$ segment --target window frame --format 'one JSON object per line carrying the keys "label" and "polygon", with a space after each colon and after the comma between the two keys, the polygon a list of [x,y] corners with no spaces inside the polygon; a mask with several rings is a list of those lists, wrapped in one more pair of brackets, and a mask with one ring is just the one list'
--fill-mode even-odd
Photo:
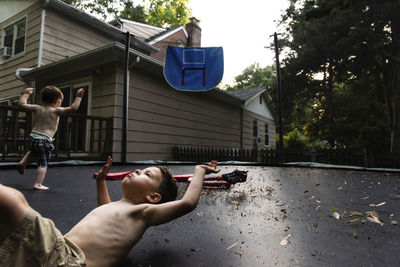
{"label": "window frame", "polygon": [[[4,62],[5,61],[12,59],[16,57],[24,55],[26,51],[27,23],[27,16],[22,16],[24,17],[15,20],[11,23],[2,27],[1,48],[5,47],[6,35],[6,31],[12,29],[12,39],[11,48],[12,52],[10,57],[6,58],[0,57],[0,60]],[[17,53],[15,53],[15,52],[17,44],[17,41],[22,38],[23,38],[23,50]],[[23,35],[19,36],[18,35],[18,26],[22,24],[23,22],[25,24],[24,27]]]}
{"label": "window frame", "polygon": [[270,147],[269,140],[269,127],[268,123],[265,123],[265,127],[264,131],[265,131],[264,133],[265,137],[264,137],[265,139],[264,144],[265,142],[265,147]]}

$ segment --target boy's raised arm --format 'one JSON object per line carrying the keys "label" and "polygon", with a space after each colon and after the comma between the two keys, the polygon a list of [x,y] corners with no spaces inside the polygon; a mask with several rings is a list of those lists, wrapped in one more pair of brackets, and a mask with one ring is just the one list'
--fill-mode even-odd
{"label": "boy's raised arm", "polygon": [[111,202],[108,191],[105,179],[108,173],[112,163],[112,159],[110,155],[107,159],[107,162],[99,172],[96,178],[97,197],[98,205],[99,206],[110,203]]}
{"label": "boy's raised arm", "polygon": [[197,165],[195,168],[192,180],[187,189],[182,199],[161,204],[157,205],[149,205],[149,207],[145,209],[144,214],[148,225],[157,225],[165,223],[184,215],[190,212],[196,207],[200,197],[203,185],[204,176],[208,173],[216,173],[220,171],[216,169],[217,163],[216,161],[212,161],[209,165]]}
{"label": "boy's raised arm", "polygon": [[20,97],[19,104],[20,107],[25,109],[26,110],[34,111],[35,110],[40,106],[37,105],[27,104],[27,101],[32,93],[33,93],[34,89],[32,88],[26,88],[24,94]]}
{"label": "boy's raised arm", "polygon": [[84,90],[85,89],[81,88],[77,91],[77,94],[74,101],[71,105],[72,106],[66,107],[58,107],[59,115],[65,115],[72,112],[77,111],[81,103],[83,95],[84,95]]}

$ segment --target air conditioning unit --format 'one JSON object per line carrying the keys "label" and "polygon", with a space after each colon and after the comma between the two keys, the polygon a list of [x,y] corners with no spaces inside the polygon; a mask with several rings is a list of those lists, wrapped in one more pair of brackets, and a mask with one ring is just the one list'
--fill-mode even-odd
{"label": "air conditioning unit", "polygon": [[12,48],[10,47],[4,47],[0,48],[0,57],[7,58],[11,57],[12,53]]}

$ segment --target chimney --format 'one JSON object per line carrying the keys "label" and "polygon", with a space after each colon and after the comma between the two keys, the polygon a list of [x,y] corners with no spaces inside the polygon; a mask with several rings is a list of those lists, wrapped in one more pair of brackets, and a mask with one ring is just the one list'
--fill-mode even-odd
{"label": "chimney", "polygon": [[198,24],[199,22],[199,20],[194,17],[190,17],[192,18],[189,18],[190,23],[187,23],[185,27],[188,34],[187,46],[193,46],[200,47],[201,45],[201,29]]}

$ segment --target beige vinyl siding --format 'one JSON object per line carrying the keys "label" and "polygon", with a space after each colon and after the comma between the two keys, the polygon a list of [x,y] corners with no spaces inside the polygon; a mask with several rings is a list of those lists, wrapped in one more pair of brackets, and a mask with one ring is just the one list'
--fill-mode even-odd
{"label": "beige vinyl siding", "polygon": [[117,91],[122,91],[116,89],[121,86],[121,81],[116,81],[120,74],[117,70],[117,65],[115,62],[96,67],[100,74],[96,75],[93,75],[93,79],[91,114],[95,116],[109,117],[113,118],[112,135],[112,153],[113,160],[117,162],[121,160],[121,128],[115,126],[117,121],[121,121],[122,115],[122,109],[116,106],[117,101],[118,102],[122,103],[122,94],[117,95]]}
{"label": "beige vinyl siding", "polygon": [[172,146],[207,147],[240,147],[240,108],[234,107],[210,97],[205,93],[181,92],[172,88],[161,78],[150,77],[145,73],[135,69],[130,81],[131,85],[129,104],[127,143],[127,161],[156,159],[161,160],[172,160]]}
{"label": "beige vinyl siding", "polygon": [[275,140],[275,135],[276,131],[275,124],[272,120],[247,110],[243,110],[243,149],[253,149],[253,121],[257,119],[258,131],[258,136],[261,141],[258,145],[259,150],[265,148],[265,128],[264,126],[266,122],[269,126],[269,143],[271,148],[275,148],[276,141]]}
{"label": "beige vinyl siding", "polygon": [[105,45],[112,42],[112,39],[108,38],[97,31],[69,17],[49,9],[46,12],[44,36],[43,37],[43,49],[42,64],[44,65],[76,55]]}
{"label": "beige vinyl siding", "polygon": [[[0,60],[0,99],[5,99],[15,95],[19,95],[27,85],[20,81],[15,76],[16,70],[19,68],[32,68],[37,66],[37,62],[39,42],[39,38],[41,15],[41,7],[39,3],[36,3],[25,10],[8,19],[0,24],[1,30],[4,27],[16,22],[25,17],[26,17],[27,21],[25,47],[25,52],[21,55],[4,60]],[[0,40],[2,40],[2,31],[0,31]]]}

